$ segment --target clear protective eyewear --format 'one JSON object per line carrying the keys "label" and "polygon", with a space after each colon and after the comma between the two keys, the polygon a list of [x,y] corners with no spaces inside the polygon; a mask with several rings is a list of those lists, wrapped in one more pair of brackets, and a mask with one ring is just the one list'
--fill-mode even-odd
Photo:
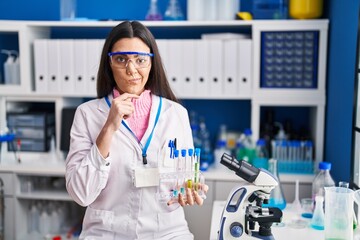
{"label": "clear protective eyewear", "polygon": [[[127,68],[129,62],[130,60],[136,69],[149,67],[150,63],[151,63],[151,59],[154,55],[153,53],[137,52],[133,52],[130,51],[126,52],[109,52],[108,55],[110,58],[112,66],[116,68],[124,69]],[[133,58],[129,58],[128,55],[135,55],[135,57]]]}

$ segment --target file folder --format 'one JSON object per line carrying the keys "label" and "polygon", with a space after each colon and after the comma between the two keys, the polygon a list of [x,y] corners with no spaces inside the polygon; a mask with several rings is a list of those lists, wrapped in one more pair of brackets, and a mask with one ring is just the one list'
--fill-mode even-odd
{"label": "file folder", "polygon": [[182,92],[181,83],[183,67],[182,66],[182,40],[168,40],[168,54],[169,58],[168,63],[168,74],[170,86],[177,97],[181,97],[182,96]]}
{"label": "file folder", "polygon": [[61,40],[49,40],[48,43],[47,54],[48,52],[48,80],[49,78],[48,85],[48,91],[51,93],[59,93],[60,91],[60,60],[59,41]]}
{"label": "file folder", "polygon": [[204,40],[200,40],[196,41],[196,51],[195,58],[196,62],[195,77],[195,89],[196,87],[195,94],[198,96],[205,97],[209,95],[210,94],[209,87],[209,72],[208,74],[209,68],[209,56],[210,56],[209,52],[208,41]]}
{"label": "file folder", "polygon": [[48,87],[47,87],[49,79],[48,76],[48,66],[47,41],[49,40],[43,39],[38,39],[34,40],[34,56],[35,78],[35,91],[39,93],[44,93],[48,92]]}
{"label": "file folder", "polygon": [[87,93],[87,86],[86,82],[87,72],[87,40],[84,40],[80,39],[78,40],[74,40],[74,67],[75,89],[76,93],[80,93],[82,94]]}
{"label": "file folder", "polygon": [[181,76],[182,76],[180,83],[180,89],[182,89],[181,95],[184,97],[192,97],[194,96],[196,91],[195,82],[195,78],[196,60],[195,56],[196,50],[196,40],[182,40],[182,52],[181,56],[182,62],[181,64],[183,69]]}
{"label": "file folder", "polygon": [[63,40],[59,40],[60,65],[60,78],[61,92],[66,94],[67,93],[73,93],[75,90],[74,69],[74,41],[71,39],[61,39]]}
{"label": "file folder", "polygon": [[89,39],[91,40],[87,40],[87,60],[86,58],[87,64],[87,76],[86,78],[87,92],[92,95],[95,93],[96,95],[96,85],[97,75],[99,64],[100,59],[99,40],[97,39]]}
{"label": "file folder", "polygon": [[253,60],[252,47],[252,40],[250,39],[242,39],[238,40],[238,55],[239,57],[238,66],[239,92],[240,95],[246,97],[251,97],[252,93],[251,88],[252,90],[252,81],[253,83],[252,74],[252,69],[253,65],[252,64]]}
{"label": "file folder", "polygon": [[209,94],[212,96],[221,96],[223,92],[223,45],[222,40],[205,40],[203,41],[208,41],[209,61],[209,79],[210,77],[209,84]]}
{"label": "file folder", "polygon": [[170,81],[168,73],[168,66],[169,62],[168,55],[167,44],[168,40],[164,39],[157,39],[156,41],[158,48],[161,59],[165,72],[166,75],[168,79],[168,81]]}
{"label": "file folder", "polygon": [[234,39],[229,39],[227,40],[223,40],[224,60],[224,70],[224,75],[223,79],[224,85],[224,95],[227,96],[234,96],[238,93],[239,89],[239,79],[237,78],[238,64],[238,58],[242,56],[238,56],[237,52],[238,40]]}

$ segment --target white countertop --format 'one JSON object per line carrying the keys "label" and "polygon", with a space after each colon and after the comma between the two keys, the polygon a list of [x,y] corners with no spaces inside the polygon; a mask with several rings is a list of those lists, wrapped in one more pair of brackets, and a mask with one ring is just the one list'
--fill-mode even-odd
{"label": "white countertop", "polygon": [[[29,174],[40,174],[57,175],[61,176],[65,174],[65,160],[59,154],[55,155],[50,153],[21,153],[22,163],[17,163],[14,157],[13,152],[2,157],[5,160],[1,160],[0,167],[0,171],[5,172],[11,172]],[[206,180],[219,181],[244,181],[231,170],[224,166],[221,165],[216,168],[211,166],[207,171],[203,172]],[[280,174],[280,178],[281,182],[286,183],[293,183],[297,180],[303,183],[311,183],[314,178],[314,174]]]}

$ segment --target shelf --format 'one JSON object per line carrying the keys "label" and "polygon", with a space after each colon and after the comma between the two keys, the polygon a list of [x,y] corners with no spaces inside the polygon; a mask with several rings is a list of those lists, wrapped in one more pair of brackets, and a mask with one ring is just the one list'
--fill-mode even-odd
{"label": "shelf", "polygon": [[61,201],[73,201],[70,197],[66,191],[56,190],[50,190],[46,191],[34,191],[27,193],[22,193],[16,194],[16,196],[18,199],[37,200],[42,200]]}

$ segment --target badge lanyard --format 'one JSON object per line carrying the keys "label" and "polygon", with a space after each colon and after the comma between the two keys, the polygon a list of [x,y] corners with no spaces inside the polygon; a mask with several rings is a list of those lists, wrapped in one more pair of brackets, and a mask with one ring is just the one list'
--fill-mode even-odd
{"label": "badge lanyard", "polygon": [[[154,125],[148,139],[147,140],[144,147],[142,145],[140,141],[135,134],[125,122],[123,119],[122,122],[121,122],[130,133],[136,138],[142,150],[143,164],[147,164],[147,150],[149,146],[152,139],[153,134],[154,130],[159,118],[162,106],[162,97],[160,97],[160,102],[158,108]],[[105,95],[105,99],[110,109],[111,105],[111,102],[110,102],[108,97],[106,96]]]}

